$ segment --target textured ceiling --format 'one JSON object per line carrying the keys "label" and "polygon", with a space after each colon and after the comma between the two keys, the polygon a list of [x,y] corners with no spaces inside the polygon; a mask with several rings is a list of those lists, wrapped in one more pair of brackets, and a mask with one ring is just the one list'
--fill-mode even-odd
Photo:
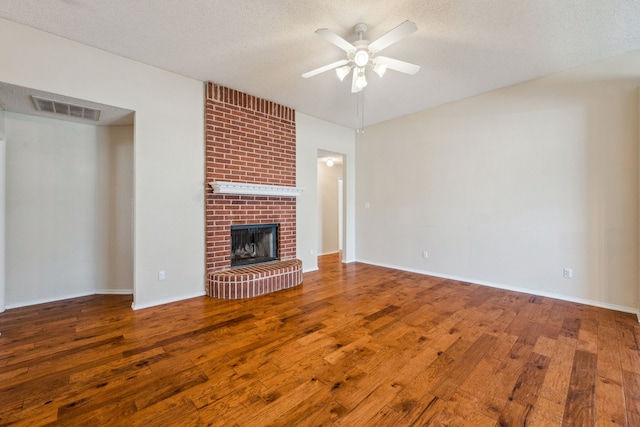
{"label": "textured ceiling", "polygon": [[350,79],[340,82],[332,71],[307,79],[300,78],[302,73],[343,58],[345,53],[313,33],[317,28],[327,28],[350,41],[354,41],[353,26],[361,21],[369,25],[367,39],[374,40],[407,19],[417,23],[418,31],[384,50],[384,55],[421,65],[422,69],[413,76],[390,71],[381,79],[371,72],[368,86],[363,92],[365,126],[634,50],[640,49],[640,0],[438,0],[382,1],[360,0],[108,0],[1,0],[0,16],[39,29],[201,81],[211,81],[289,106],[303,113],[353,128],[361,126],[355,95],[350,93]]}

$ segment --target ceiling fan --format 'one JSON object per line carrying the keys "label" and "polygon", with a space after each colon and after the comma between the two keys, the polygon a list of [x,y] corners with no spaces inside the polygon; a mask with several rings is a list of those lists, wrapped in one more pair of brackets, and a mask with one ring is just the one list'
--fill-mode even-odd
{"label": "ceiling fan", "polygon": [[383,56],[378,56],[379,52],[417,30],[416,23],[407,20],[402,23],[373,42],[364,39],[364,34],[368,28],[367,24],[360,23],[354,26],[354,30],[358,37],[357,41],[351,43],[325,28],[316,30],[315,33],[346,52],[348,57],[302,74],[302,78],[308,78],[335,68],[338,77],[341,81],[353,70],[351,93],[360,92],[367,84],[365,73],[366,67],[370,66],[376,74],[382,77],[387,69],[390,69],[413,75],[419,71],[420,66],[418,65]]}

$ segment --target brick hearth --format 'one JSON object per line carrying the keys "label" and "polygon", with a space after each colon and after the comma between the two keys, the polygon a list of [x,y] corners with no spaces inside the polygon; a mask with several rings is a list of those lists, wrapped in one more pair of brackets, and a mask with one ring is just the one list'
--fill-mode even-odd
{"label": "brick hearth", "polygon": [[223,299],[236,299],[249,298],[296,286],[303,281],[301,260],[295,260],[269,262],[236,268],[218,273],[213,272],[209,273],[207,283],[207,295]]}

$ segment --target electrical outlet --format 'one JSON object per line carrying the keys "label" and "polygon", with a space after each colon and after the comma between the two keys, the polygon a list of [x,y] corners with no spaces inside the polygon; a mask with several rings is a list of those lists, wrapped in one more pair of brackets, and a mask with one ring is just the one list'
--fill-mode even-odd
{"label": "electrical outlet", "polygon": [[573,278],[573,270],[570,268],[563,268],[563,277],[566,278]]}
{"label": "electrical outlet", "polygon": [[166,271],[163,270],[158,272],[158,280],[161,281],[166,279]]}
{"label": "electrical outlet", "polygon": [[428,251],[423,251],[422,253],[422,257],[426,259],[428,258]]}

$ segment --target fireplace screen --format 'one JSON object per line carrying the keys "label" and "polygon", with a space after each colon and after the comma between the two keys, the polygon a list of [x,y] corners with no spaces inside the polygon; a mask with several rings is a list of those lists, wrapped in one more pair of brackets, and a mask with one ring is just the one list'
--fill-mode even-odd
{"label": "fireplace screen", "polygon": [[278,232],[279,224],[252,224],[250,225],[243,225],[231,226],[231,267],[275,260],[278,258]]}

